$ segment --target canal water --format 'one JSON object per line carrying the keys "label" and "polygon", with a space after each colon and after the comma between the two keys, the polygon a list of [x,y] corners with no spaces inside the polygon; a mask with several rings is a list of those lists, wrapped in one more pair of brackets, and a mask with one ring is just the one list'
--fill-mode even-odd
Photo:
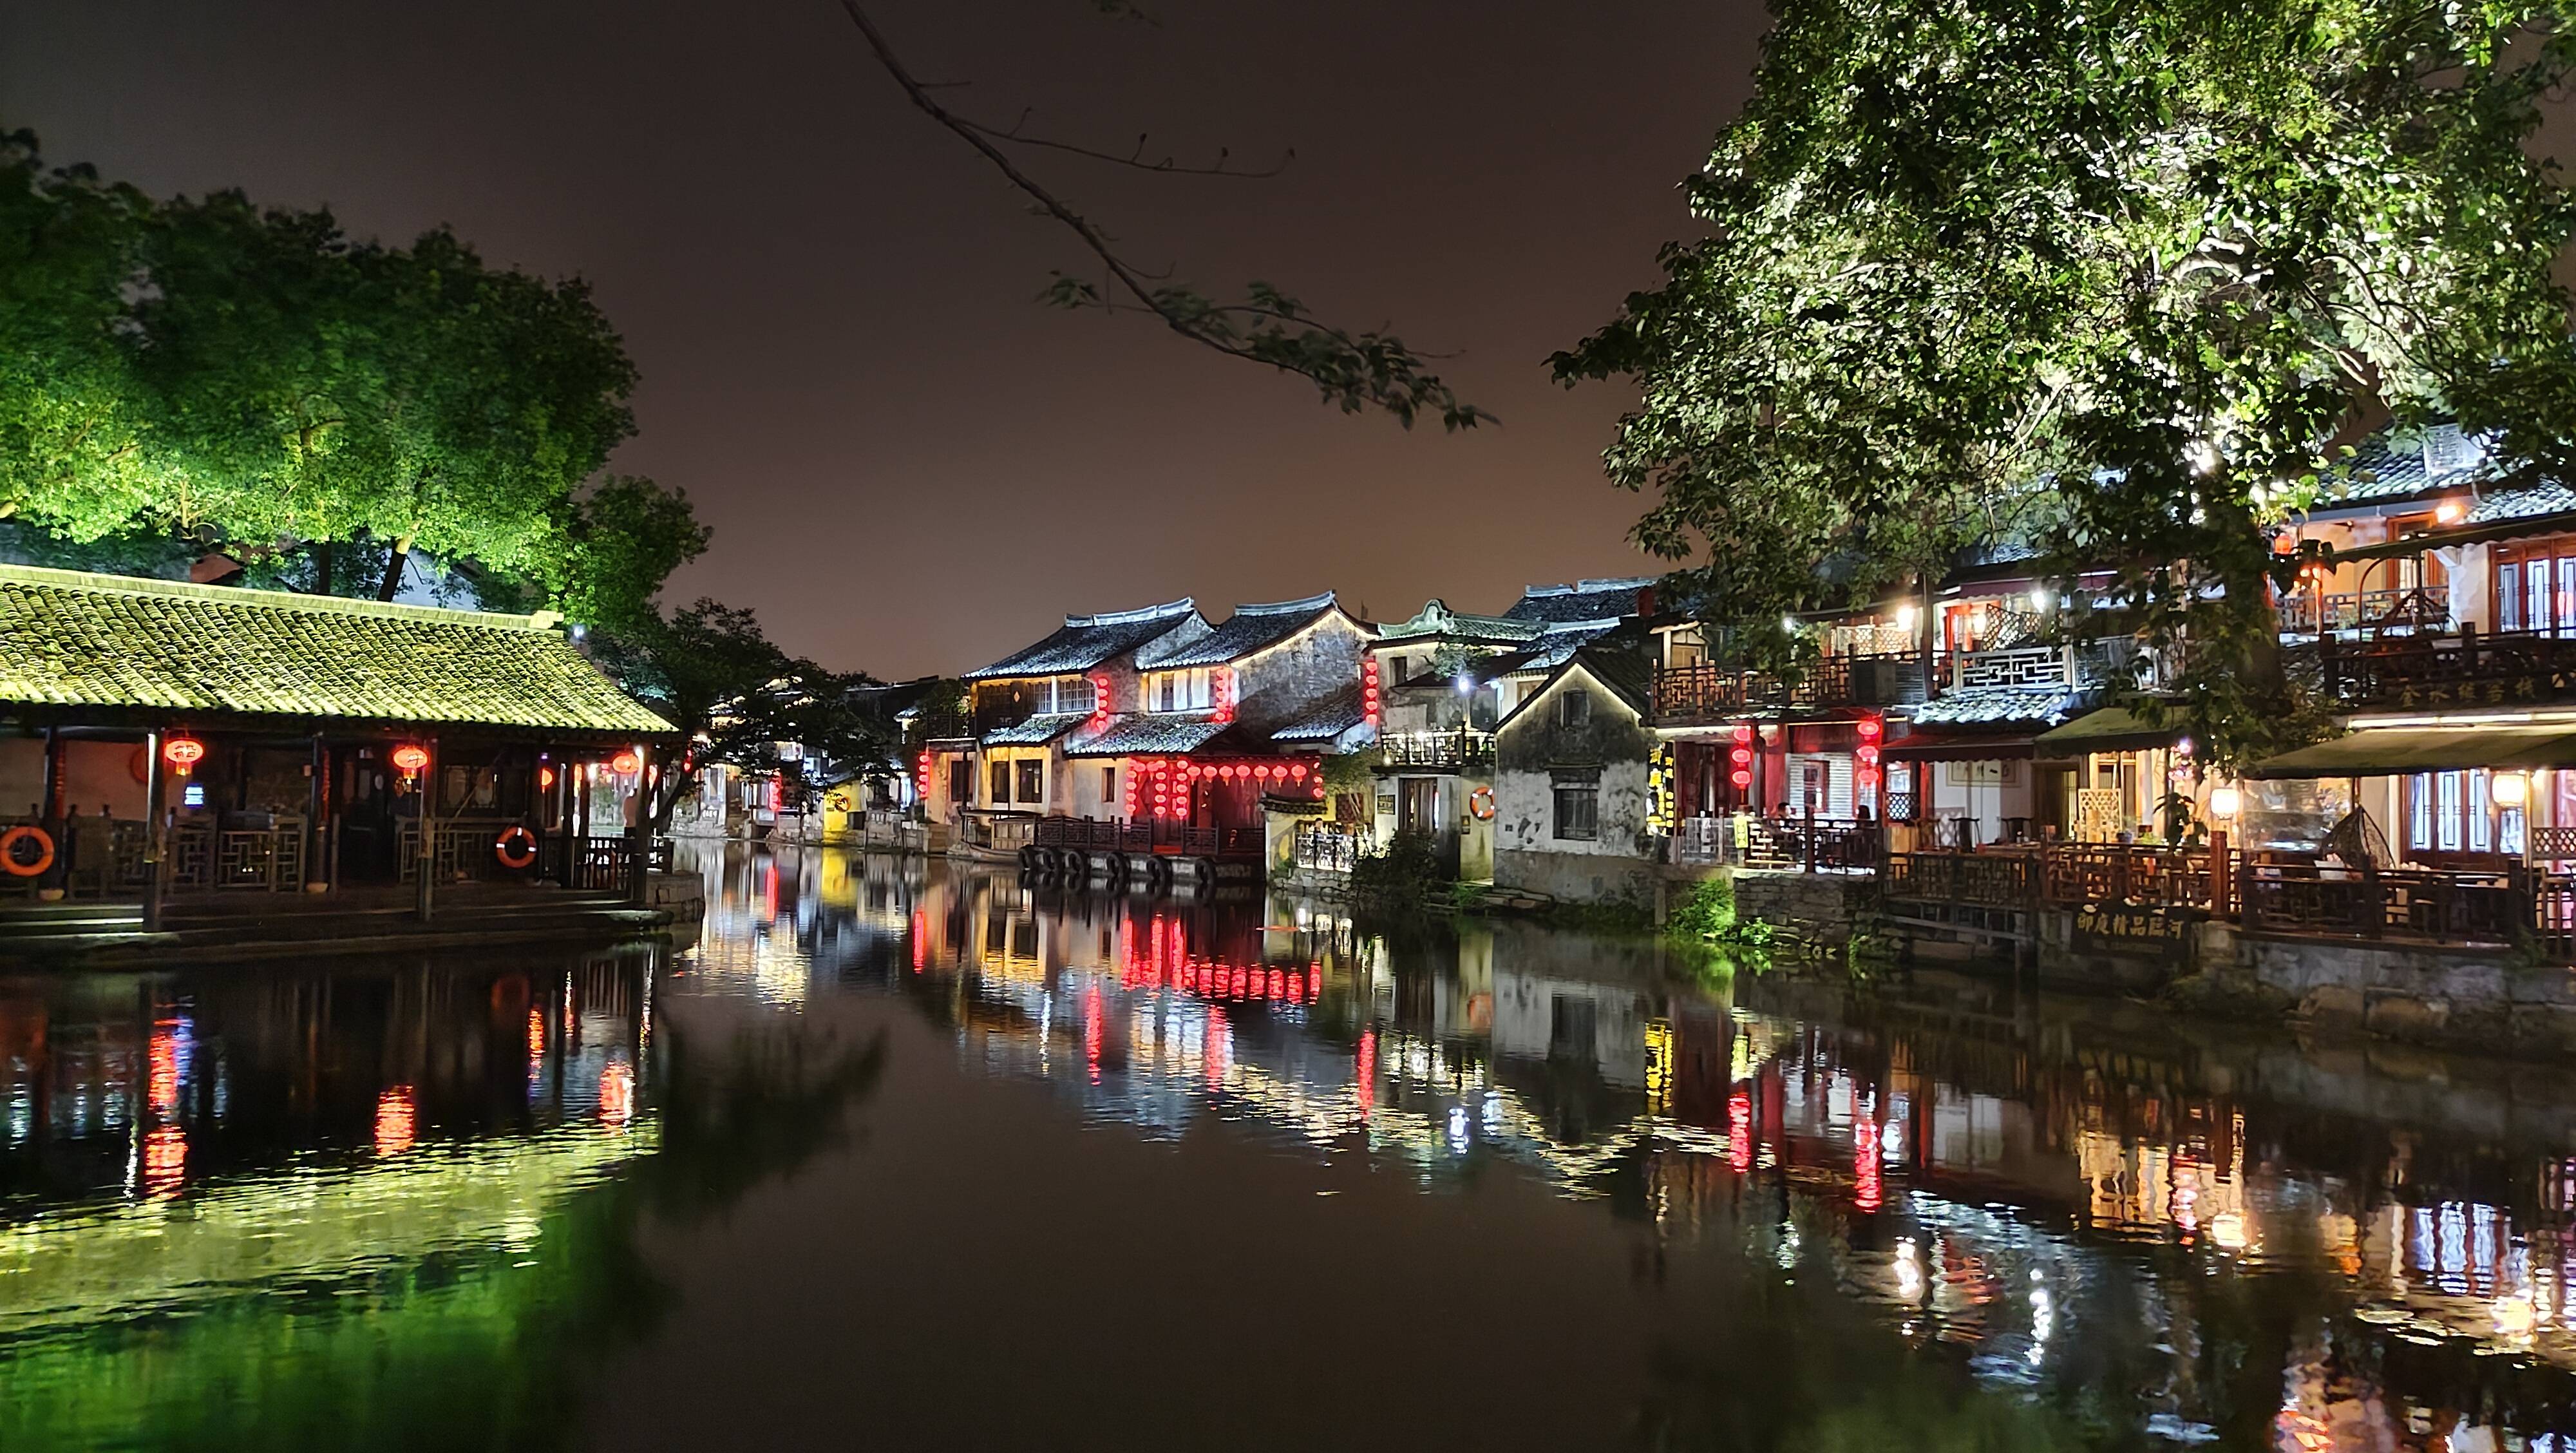
{"label": "canal water", "polygon": [[2576,1314],[2567,1303],[2576,1159],[2576,1076],[2172,1021],[2142,1007],[1932,976],[1856,989],[1688,961],[1654,944],[1491,924],[1379,934],[1317,903],[1130,899],[889,858],[733,849],[699,854],[712,912],[682,948],[546,950],[0,979],[0,1448],[1959,1448],[2567,1449],[2576,1430]]}

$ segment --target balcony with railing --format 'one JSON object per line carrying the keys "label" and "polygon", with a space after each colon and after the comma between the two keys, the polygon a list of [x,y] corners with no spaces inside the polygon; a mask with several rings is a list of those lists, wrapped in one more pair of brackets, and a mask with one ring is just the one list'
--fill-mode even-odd
{"label": "balcony with railing", "polygon": [[1381,735],[1379,743],[1383,767],[1444,772],[1453,772],[1489,766],[1493,759],[1493,740],[1490,733],[1470,730],[1455,729],[1440,731],[1394,732]]}
{"label": "balcony with railing", "polygon": [[2420,636],[2446,635],[2453,632],[2448,593],[2419,587],[2409,587],[2334,593],[2296,592],[2281,600],[2279,626],[2284,635],[2298,637],[2391,635]]}
{"label": "balcony with railing", "polygon": [[2326,695],[2351,708],[2420,708],[2522,705],[2576,698],[2576,637],[2541,632],[2463,633],[2451,637],[2392,637],[2353,643],[2328,636],[2300,649],[2300,657],[2313,662]]}
{"label": "balcony with railing", "polygon": [[1672,725],[1733,719],[1752,712],[1793,708],[1884,707],[1917,704],[1925,698],[1923,659],[1910,653],[1833,654],[1817,659],[1805,673],[1794,679],[1707,663],[1661,667],[1654,675],[1652,703],[1656,721]]}

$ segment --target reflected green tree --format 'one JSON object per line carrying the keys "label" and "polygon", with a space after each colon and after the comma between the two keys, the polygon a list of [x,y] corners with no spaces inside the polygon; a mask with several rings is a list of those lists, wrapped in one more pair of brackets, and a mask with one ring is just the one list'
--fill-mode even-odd
{"label": "reflected green tree", "polygon": [[401,1252],[323,1283],[251,1286],[186,1311],[0,1347],[0,1448],[551,1448],[576,1440],[584,1380],[611,1352],[642,1339],[673,1307],[676,1295],[643,1254],[645,1231],[689,1228],[722,1216],[759,1185],[793,1174],[845,1139],[848,1113],[876,1089],[887,1054],[882,1036],[851,1046],[799,1025],[769,1027],[701,1048],[687,1030],[659,1025],[653,1113],[635,1133],[659,1136],[651,1152],[552,1205],[524,1244]]}

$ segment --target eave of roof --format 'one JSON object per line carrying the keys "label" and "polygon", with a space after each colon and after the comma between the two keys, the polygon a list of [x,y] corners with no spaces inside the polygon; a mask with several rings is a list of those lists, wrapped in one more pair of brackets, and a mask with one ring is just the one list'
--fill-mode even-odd
{"label": "eave of roof", "polygon": [[1327,592],[1297,601],[1238,606],[1225,623],[1196,638],[1139,649],[1136,664],[1140,671],[1170,670],[1229,664],[1284,642],[1339,608],[1335,593]]}
{"label": "eave of roof", "polygon": [[1166,604],[1122,612],[1065,617],[1064,625],[1044,639],[987,666],[965,673],[961,679],[972,681],[1062,675],[1087,671],[1127,652],[1138,650],[1181,626],[1196,615],[1195,600],[1186,597]]}
{"label": "eave of roof", "polygon": [[192,721],[232,716],[267,727],[322,720],[652,737],[676,735],[671,724],[618,689],[554,627],[557,618],[462,611],[18,566],[0,566],[0,705],[51,718]]}

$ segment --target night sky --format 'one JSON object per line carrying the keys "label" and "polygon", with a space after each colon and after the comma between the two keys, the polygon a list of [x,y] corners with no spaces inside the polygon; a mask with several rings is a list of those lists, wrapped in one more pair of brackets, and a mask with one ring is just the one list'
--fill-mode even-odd
{"label": "night sky", "polygon": [[497,262],[589,278],[640,367],[639,432],[611,465],[686,488],[716,540],[665,592],[755,606],[786,648],[890,678],[970,668],[1046,633],[1058,615],[1196,596],[1206,610],[1333,589],[1378,619],[1402,619],[1435,594],[1461,610],[1498,610],[1526,583],[1653,570],[1623,539],[1638,502],[1602,482],[1597,456],[1624,397],[1612,387],[1557,390],[1542,363],[1655,278],[1654,248],[1693,229],[1675,188],[1744,97],[1764,16],[1755,1],[1539,4],[1518,0],[1155,0],[1156,26],[1100,19],[1086,0],[878,0],[871,12],[924,79],[973,82],[942,99],[973,116],[1121,150],[1142,130],[1186,160],[1297,158],[1273,180],[1144,177],[1077,158],[1030,154],[1028,167],[1111,227],[1131,255],[1222,294],[1253,277],[1276,281],[1346,327],[1390,322],[1503,427],[1456,436],[1328,410],[1305,382],[1219,357],[1144,320],[1058,313],[1032,301],[1053,268],[1082,260],[963,144],[908,107],[832,0],[689,6],[628,0],[443,0],[436,5],[18,0],[0,9],[0,125],[36,129],[54,162],[84,160],[160,195],[237,185],[273,205],[330,205],[352,232],[398,240],[445,221]]}

